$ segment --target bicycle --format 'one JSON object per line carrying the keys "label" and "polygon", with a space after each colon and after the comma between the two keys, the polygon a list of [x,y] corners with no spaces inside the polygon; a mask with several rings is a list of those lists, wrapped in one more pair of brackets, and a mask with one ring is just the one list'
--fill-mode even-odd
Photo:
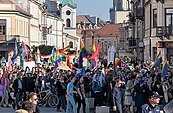
{"label": "bicycle", "polygon": [[47,105],[50,107],[54,108],[58,105],[59,101],[59,97],[58,99],[57,95],[54,94],[50,91],[52,90],[44,90],[46,91],[41,91],[41,92],[37,94],[38,100],[38,106],[40,107],[46,104]]}

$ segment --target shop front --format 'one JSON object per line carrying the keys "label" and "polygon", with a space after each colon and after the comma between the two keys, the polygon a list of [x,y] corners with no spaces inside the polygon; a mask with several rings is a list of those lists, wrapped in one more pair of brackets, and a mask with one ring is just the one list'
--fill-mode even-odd
{"label": "shop front", "polygon": [[159,48],[164,48],[165,51],[166,49],[166,53],[167,59],[172,66],[173,64],[173,41],[160,41],[156,44],[159,45]]}

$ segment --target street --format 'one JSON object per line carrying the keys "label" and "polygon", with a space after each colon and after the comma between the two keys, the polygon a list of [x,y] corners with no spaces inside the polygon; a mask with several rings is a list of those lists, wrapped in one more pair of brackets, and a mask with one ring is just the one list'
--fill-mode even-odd
{"label": "street", "polygon": [[[56,109],[56,108],[42,107],[40,107],[42,113],[64,113],[66,112],[57,112]],[[12,107],[10,108],[8,108],[0,107],[0,113],[15,113],[15,109],[14,111]]]}

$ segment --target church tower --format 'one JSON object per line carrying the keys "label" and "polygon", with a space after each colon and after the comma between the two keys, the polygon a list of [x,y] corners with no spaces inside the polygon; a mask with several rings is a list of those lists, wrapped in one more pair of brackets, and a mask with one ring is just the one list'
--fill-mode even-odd
{"label": "church tower", "polygon": [[114,7],[110,8],[109,14],[110,12],[110,22],[113,23],[123,23],[128,20],[127,16],[130,10],[130,0],[113,0],[113,6]]}
{"label": "church tower", "polygon": [[62,10],[61,14],[62,18],[64,21],[64,32],[72,36],[76,36],[76,10],[77,6],[74,2],[73,0],[62,0],[62,8],[61,12]]}

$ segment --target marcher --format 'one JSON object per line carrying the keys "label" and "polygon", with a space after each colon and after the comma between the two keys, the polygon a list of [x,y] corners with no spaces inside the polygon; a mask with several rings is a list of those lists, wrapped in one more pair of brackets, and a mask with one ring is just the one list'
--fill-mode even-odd
{"label": "marcher", "polygon": [[57,111],[65,111],[66,109],[66,101],[65,97],[66,89],[66,84],[64,82],[64,78],[61,74],[59,78],[60,79],[56,82],[56,86],[57,92],[59,94],[57,94],[60,101],[59,102],[58,106],[57,107]]}
{"label": "marcher", "polygon": [[73,83],[75,82],[76,78],[72,76],[70,79],[70,82],[67,86],[67,96],[66,94],[67,104],[66,113],[70,113],[71,104],[73,108],[73,112],[76,113],[77,113],[76,106],[74,98],[74,94],[77,94],[77,91],[74,91],[74,87]]}
{"label": "marcher", "polygon": [[121,104],[122,100],[121,102],[122,99],[120,91],[120,89],[119,89],[121,85],[121,81],[118,79],[117,81],[116,79],[115,85],[113,89],[113,99],[114,107],[115,105],[118,111],[118,113],[123,113],[122,110],[122,102]]}
{"label": "marcher", "polygon": [[79,82],[77,84],[78,100],[77,98],[78,102],[78,104],[77,113],[80,113],[81,104],[82,102],[83,108],[83,113],[86,113],[86,108],[85,95],[84,85],[83,80],[83,76],[80,76],[79,78]]}
{"label": "marcher", "polygon": [[[9,96],[9,94],[8,93],[10,88],[9,83],[10,85],[7,73],[4,73],[2,78],[1,79],[1,84],[3,89],[3,93],[1,102],[0,103],[2,107],[10,107],[8,102]],[[5,106],[4,104],[5,102]]]}
{"label": "marcher", "polygon": [[41,112],[38,106],[37,105],[38,100],[37,95],[35,92],[31,92],[30,94],[29,92],[26,98],[26,101],[28,101],[32,103],[33,109],[33,113],[41,113]]}
{"label": "marcher", "polygon": [[160,99],[161,96],[155,91],[153,91],[149,96],[149,103],[143,105],[142,108],[142,113],[160,113],[160,107],[158,106]]}

